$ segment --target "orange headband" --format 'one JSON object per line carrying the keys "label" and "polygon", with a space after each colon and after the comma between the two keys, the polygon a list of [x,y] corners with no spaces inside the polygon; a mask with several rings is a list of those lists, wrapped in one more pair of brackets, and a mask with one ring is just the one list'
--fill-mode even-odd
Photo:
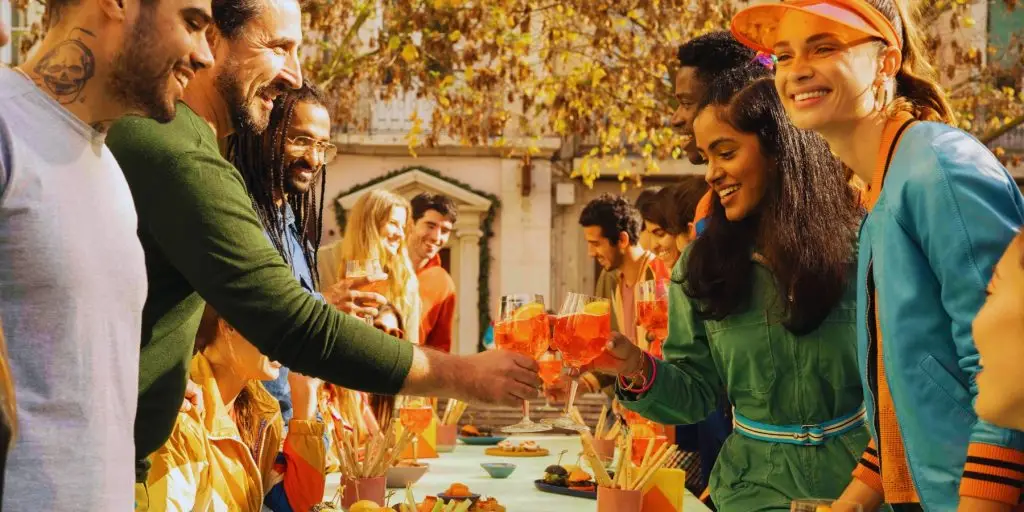
{"label": "orange headband", "polygon": [[864,0],[785,0],[779,3],[761,4],[746,8],[737,13],[731,22],[731,31],[735,38],[743,44],[758,51],[773,53],[773,45],[779,38],[777,33],[779,22],[787,11],[797,10],[836,23],[884,40],[889,45],[902,50],[903,46],[900,35],[888,18]]}

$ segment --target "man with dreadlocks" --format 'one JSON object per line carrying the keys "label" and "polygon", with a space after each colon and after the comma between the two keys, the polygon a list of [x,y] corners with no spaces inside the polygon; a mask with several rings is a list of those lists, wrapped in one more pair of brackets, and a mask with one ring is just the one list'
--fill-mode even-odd
{"label": "man with dreadlocks", "polygon": [[[299,89],[283,93],[275,100],[267,129],[259,133],[247,127],[237,132],[228,156],[242,174],[253,206],[268,237],[305,290],[321,298],[317,290],[317,251],[321,238],[325,180],[323,170],[336,155],[336,147],[330,143],[331,122],[324,93],[315,85],[307,81]],[[293,417],[287,367],[282,367],[276,380],[264,382],[264,386],[279,402],[285,424]],[[385,300],[380,296],[375,302],[381,305]],[[314,189],[319,180],[319,194]]]}

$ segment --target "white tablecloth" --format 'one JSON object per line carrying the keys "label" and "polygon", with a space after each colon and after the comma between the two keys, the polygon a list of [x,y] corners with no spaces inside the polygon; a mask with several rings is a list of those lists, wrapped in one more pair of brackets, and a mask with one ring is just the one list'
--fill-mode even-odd
{"label": "white tablecloth", "polygon": [[[569,450],[561,462],[568,464],[574,463],[581,448],[578,437],[533,435],[514,437],[513,441],[534,440],[542,447],[551,451],[549,456],[532,458],[504,458],[485,455],[483,446],[468,446],[460,442],[453,453],[442,453],[439,459],[422,459],[430,465],[430,470],[413,488],[416,499],[420,501],[429,495],[435,495],[444,491],[453,482],[465,483],[472,492],[495,497],[510,512],[596,512],[596,501],[541,492],[535,488],[533,481],[543,478],[544,468],[556,462],[561,450]],[[479,465],[484,462],[510,462],[518,465],[515,471],[508,479],[492,479]],[[705,512],[710,511],[695,497],[687,492],[684,504],[684,512]],[[325,500],[331,499],[336,493],[340,476],[336,473],[328,476]],[[400,491],[392,501],[392,505],[401,502],[404,491]]]}

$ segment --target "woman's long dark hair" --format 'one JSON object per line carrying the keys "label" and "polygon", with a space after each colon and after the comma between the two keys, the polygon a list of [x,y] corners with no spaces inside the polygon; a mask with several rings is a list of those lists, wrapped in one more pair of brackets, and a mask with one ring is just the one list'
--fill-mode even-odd
{"label": "woman's long dark hair", "polygon": [[855,238],[861,214],[855,195],[844,179],[842,164],[831,152],[825,140],[813,132],[799,130],[789,122],[771,78],[762,79],[743,85],[724,77],[711,87],[701,109],[717,108],[716,114],[738,131],[757,135],[761,150],[769,163],[763,199],[754,212],[746,218],[734,222],[727,219],[718,194],[714,195],[711,214],[706,232],[693,243],[683,283],[685,293],[699,303],[698,309],[705,318],[720,320],[737,311],[751,296],[754,266],[751,259],[755,252],[762,257],[775,277],[782,306],[782,323],[792,334],[803,335],[815,330],[844,295],[854,254]]}
{"label": "woman's long dark hair", "polygon": [[[305,102],[328,108],[326,97],[318,87],[307,80],[300,89],[286,91],[275,100],[267,128],[261,134],[248,129],[242,129],[234,135],[228,153],[228,158],[242,174],[253,206],[272,242],[287,263],[291,265],[294,257],[286,243],[286,226],[283,206],[275,206],[274,197],[284,197],[287,170],[285,166],[285,139],[297,104]],[[326,181],[326,170],[321,170],[319,178],[319,195],[314,189],[304,194],[290,194],[289,203],[296,217],[296,225],[300,231],[300,242],[303,248],[303,255],[312,274],[313,287],[318,283],[317,253],[322,237],[324,201]]]}

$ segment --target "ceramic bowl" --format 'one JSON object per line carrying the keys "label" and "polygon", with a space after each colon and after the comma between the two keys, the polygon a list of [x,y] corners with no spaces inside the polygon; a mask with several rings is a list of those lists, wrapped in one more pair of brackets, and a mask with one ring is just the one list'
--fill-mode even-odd
{"label": "ceramic bowl", "polygon": [[389,469],[386,476],[387,488],[403,488],[420,480],[426,473],[429,469],[429,464],[419,463],[422,465],[409,467],[405,466],[397,466]]}
{"label": "ceramic bowl", "polygon": [[515,470],[517,466],[515,464],[507,463],[482,463],[481,466],[492,478],[499,479],[503,479],[509,477]]}

